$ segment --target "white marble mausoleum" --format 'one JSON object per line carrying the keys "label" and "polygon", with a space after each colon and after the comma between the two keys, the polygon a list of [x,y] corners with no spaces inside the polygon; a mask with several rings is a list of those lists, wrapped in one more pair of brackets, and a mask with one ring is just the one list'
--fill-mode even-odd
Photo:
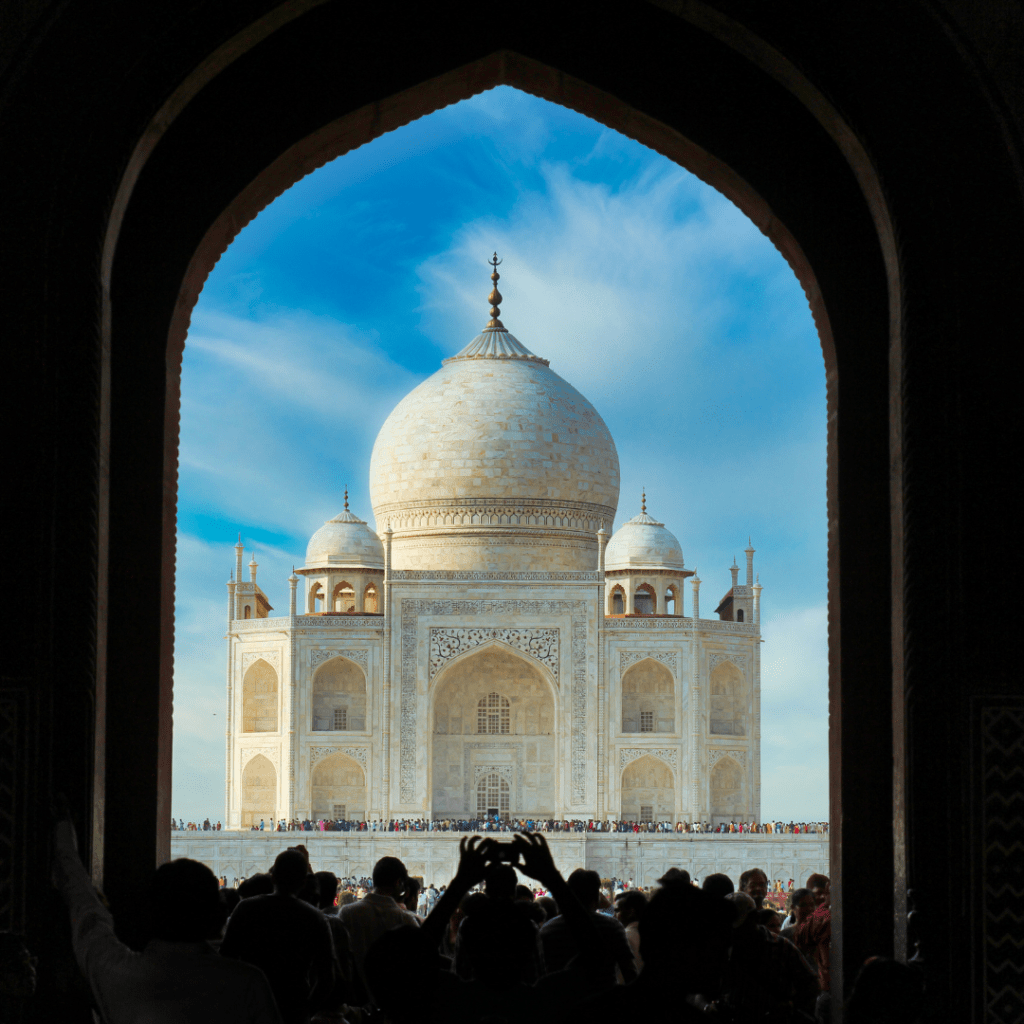
{"label": "white marble mausoleum", "polygon": [[710,619],[700,617],[698,580],[673,533],[645,507],[609,536],[619,503],[619,462],[613,438],[591,403],[507,331],[499,319],[496,268],[490,320],[483,332],[402,400],[384,423],[373,448],[369,483],[374,529],[346,507],[310,538],[304,565],[291,575],[288,615],[274,617],[252,561],[244,581],[242,543],[228,591],[228,700],[226,820],[232,830],[284,818],[473,818],[485,813],[540,818],[718,821],[760,820],[760,592],[748,543],[744,583],[734,561],[730,586]]}

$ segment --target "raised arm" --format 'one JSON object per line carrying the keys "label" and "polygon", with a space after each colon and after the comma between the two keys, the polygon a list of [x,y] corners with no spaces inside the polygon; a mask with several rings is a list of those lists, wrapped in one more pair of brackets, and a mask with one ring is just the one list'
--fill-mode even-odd
{"label": "raised arm", "polygon": [[464,895],[475,885],[482,881],[493,841],[479,836],[463,837],[460,841],[460,859],[456,874],[441,897],[437,901],[421,928],[434,946],[439,945],[444,934],[444,930]]}

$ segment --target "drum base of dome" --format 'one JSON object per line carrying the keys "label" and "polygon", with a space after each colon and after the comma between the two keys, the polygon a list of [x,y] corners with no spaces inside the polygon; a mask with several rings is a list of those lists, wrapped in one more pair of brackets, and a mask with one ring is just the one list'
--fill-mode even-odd
{"label": "drum base of dome", "polygon": [[464,534],[449,530],[437,535],[393,536],[391,568],[406,570],[442,570],[499,572],[508,571],[523,571],[574,572],[596,570],[598,557],[596,537],[577,535],[532,533],[505,537],[491,533],[484,535],[468,531]]}

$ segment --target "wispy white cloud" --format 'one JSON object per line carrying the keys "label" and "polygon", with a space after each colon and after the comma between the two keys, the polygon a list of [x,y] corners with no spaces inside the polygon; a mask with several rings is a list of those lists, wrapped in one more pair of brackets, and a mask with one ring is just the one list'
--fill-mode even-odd
{"label": "wispy white cloud", "polygon": [[258,321],[209,310],[199,310],[188,339],[182,386],[180,464],[189,501],[241,523],[307,536],[340,509],[343,489],[348,482],[356,498],[364,497],[370,449],[379,428],[395,403],[421,379],[375,348],[373,337],[332,320],[295,311],[277,311]]}

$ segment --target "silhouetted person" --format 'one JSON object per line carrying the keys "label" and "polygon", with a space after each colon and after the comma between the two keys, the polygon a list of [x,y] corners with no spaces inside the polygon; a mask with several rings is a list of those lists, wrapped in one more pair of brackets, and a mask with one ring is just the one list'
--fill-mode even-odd
{"label": "silhouetted person", "polygon": [[641,971],[643,964],[640,948],[640,940],[639,923],[647,907],[648,899],[643,893],[636,890],[628,890],[620,893],[615,901],[615,917],[624,928],[632,952],[637,973]]}
{"label": "silhouetted person", "polygon": [[350,950],[347,930],[338,917],[338,908],[334,904],[338,887],[337,875],[329,871],[319,871],[313,876],[317,884],[318,901],[316,905],[326,918],[331,931],[335,954],[335,986],[332,994],[324,1006],[325,1011],[338,1012],[353,994],[350,988],[354,969]]}
{"label": "silhouetted person", "polygon": [[690,1003],[700,992],[712,999],[716,998],[730,938],[731,910],[723,899],[689,885],[672,884],[662,886],[650,897],[638,926],[644,966],[636,982],[615,987],[584,1002],[578,1013],[579,1018],[600,1024],[619,1024],[623,1021],[671,1019],[676,1024],[693,1024],[711,1019]]}
{"label": "silhouetted person", "polygon": [[[623,925],[613,918],[598,912],[600,892],[600,876],[594,871],[578,869],[571,873],[567,881],[568,888],[592,918],[603,946],[609,956],[608,969],[608,983],[615,984],[614,967],[618,966],[623,978],[628,982],[633,980],[637,974],[632,951],[628,942]],[[560,915],[546,922],[540,932],[545,966],[549,972],[564,969],[579,951],[573,933],[564,917]]]}
{"label": "silhouetted person", "polygon": [[786,1024],[801,1019],[795,1016],[795,1010],[807,1015],[813,1014],[819,991],[816,975],[793,944],[759,925],[754,900],[748,893],[737,892],[725,898],[732,905],[735,915],[730,953],[723,978],[721,1006],[737,1020],[770,1021],[774,1024]]}
{"label": "silhouetted person", "polygon": [[798,926],[793,940],[796,945],[817,970],[819,983],[822,991],[818,1001],[817,1014],[820,1019],[827,1019],[830,1012],[830,967],[831,933],[830,881],[826,875],[814,873],[808,877],[806,887],[810,889],[817,905],[813,913]]}
{"label": "silhouetted person", "polygon": [[542,974],[537,925],[528,906],[505,899],[478,894],[466,904],[464,918],[460,925],[454,971],[466,981],[476,983],[469,988],[476,1000],[485,1001],[500,993],[504,1004],[511,1000],[529,1004],[534,998],[532,986]]}
{"label": "silhouetted person", "polygon": [[53,882],[70,908],[73,947],[79,966],[87,978],[105,1024],[145,1021],[149,1024],[224,1024],[228,1022],[281,1023],[268,980],[257,967],[219,957],[205,940],[218,936],[224,922],[224,909],[215,875],[203,864],[182,858],[163,865],[155,873],[149,895],[152,939],[141,953],[131,950],[115,936],[112,917],[99,898],[79,858],[74,826],[62,810],[54,828]]}
{"label": "silhouetted person", "polygon": [[[340,908],[339,918],[348,931],[350,947],[359,983],[365,988],[366,979],[363,973],[363,965],[368,948],[386,931],[404,925],[418,926],[420,922],[416,915],[400,907],[397,901],[406,893],[408,882],[408,872],[403,862],[397,858],[387,856],[379,859],[373,869],[373,889],[360,900]],[[368,991],[360,991],[355,998],[360,1004],[368,995]]]}
{"label": "silhouetted person", "polygon": [[274,893],[241,900],[229,919],[221,947],[221,956],[241,960],[261,968],[267,976],[286,1024],[307,1024],[313,1011],[330,997],[334,984],[334,951],[328,922],[319,910],[298,898],[298,894],[308,882],[308,863],[298,850],[284,850],[276,859],[270,873],[274,884]]}

